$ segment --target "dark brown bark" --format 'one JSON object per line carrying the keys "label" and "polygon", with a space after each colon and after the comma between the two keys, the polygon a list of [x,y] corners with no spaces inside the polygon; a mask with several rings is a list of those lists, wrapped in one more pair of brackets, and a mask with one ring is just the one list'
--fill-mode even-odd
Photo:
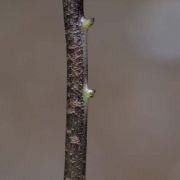
{"label": "dark brown bark", "polygon": [[83,0],[63,0],[64,14],[65,33],[66,39],[67,63],[67,104],[66,127],[66,132],[65,155],[65,165],[64,180],[85,180],[86,168],[86,158],[87,136],[87,124],[88,102],[89,98],[93,95],[94,91],[89,89],[87,84],[88,82],[87,43],[87,32],[89,28],[93,23],[93,19],[84,19],[83,4]]}

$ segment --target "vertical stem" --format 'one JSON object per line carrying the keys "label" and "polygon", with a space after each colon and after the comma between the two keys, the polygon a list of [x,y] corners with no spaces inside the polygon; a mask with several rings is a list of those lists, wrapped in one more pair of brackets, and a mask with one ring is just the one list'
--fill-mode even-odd
{"label": "vertical stem", "polygon": [[64,180],[85,180],[86,168],[86,158],[87,136],[87,122],[88,104],[89,98],[93,96],[95,91],[88,88],[88,69],[87,46],[87,32],[93,23],[94,19],[87,19],[84,17],[83,6],[83,0],[63,0],[65,32],[66,40],[67,64],[67,98],[66,131],[65,157],[65,163]]}

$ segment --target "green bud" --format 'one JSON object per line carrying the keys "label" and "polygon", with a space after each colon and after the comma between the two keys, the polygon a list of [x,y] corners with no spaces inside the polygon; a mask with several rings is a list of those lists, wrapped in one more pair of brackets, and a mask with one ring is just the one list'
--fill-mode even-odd
{"label": "green bud", "polygon": [[85,30],[89,30],[93,24],[94,22],[94,18],[87,19],[84,17],[81,18],[82,28]]}
{"label": "green bud", "polygon": [[83,95],[83,99],[86,104],[88,103],[90,98],[94,96],[95,92],[95,90],[90,89],[86,86],[85,86]]}

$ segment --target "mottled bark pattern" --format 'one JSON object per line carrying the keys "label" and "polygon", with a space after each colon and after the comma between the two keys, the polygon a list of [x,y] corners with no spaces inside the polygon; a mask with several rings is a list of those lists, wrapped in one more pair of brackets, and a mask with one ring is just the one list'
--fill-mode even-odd
{"label": "mottled bark pattern", "polygon": [[82,26],[81,18],[84,16],[83,9],[83,0],[63,0],[64,14],[65,31],[66,37],[67,59],[67,115],[66,134],[65,157],[65,169],[64,180],[85,180],[86,164],[86,157],[87,135],[87,104],[83,100],[84,87],[87,86],[88,77],[87,58],[87,31],[83,30],[81,26]]}

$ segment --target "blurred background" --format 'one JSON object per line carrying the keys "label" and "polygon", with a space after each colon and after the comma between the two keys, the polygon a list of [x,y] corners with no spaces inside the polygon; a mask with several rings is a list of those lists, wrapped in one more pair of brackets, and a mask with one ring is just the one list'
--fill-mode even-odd
{"label": "blurred background", "polygon": [[[180,59],[180,0],[85,0],[85,12],[88,17],[96,17],[95,24],[89,33],[89,86],[97,90],[96,96],[90,101],[89,110],[87,169],[87,180],[180,180],[180,174]],[[66,60],[62,2],[58,0],[0,0],[0,126],[0,180],[58,180],[63,179],[64,158],[66,81]]]}

